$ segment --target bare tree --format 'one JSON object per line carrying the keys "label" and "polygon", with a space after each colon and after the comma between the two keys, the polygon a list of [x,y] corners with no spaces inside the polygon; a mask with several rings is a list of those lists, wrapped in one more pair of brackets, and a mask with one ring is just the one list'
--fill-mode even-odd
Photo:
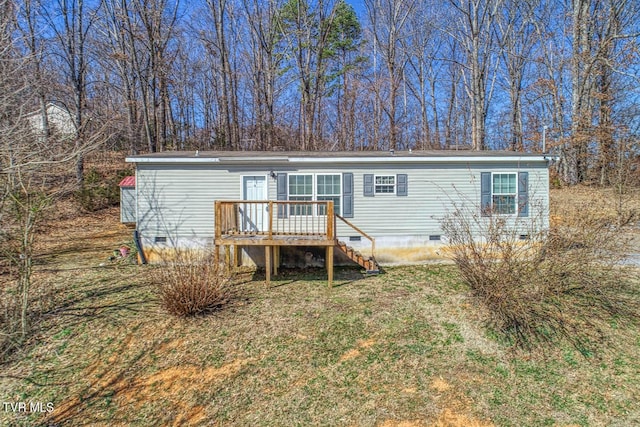
{"label": "bare tree", "polygon": [[[19,50],[28,57],[33,93],[31,110],[40,109],[46,135],[49,127],[45,109],[47,100],[63,101],[73,114],[77,130],[75,149],[85,146],[96,118],[110,116],[119,136],[110,147],[127,146],[131,153],[179,148],[272,149],[279,145],[290,149],[419,148],[456,147],[471,143],[475,150],[507,146],[514,150],[531,150],[540,142],[543,127],[550,146],[559,146],[561,176],[570,184],[594,178],[605,185],[616,162],[619,141],[632,133],[627,130],[637,57],[638,3],[627,0],[576,0],[569,3],[503,0],[447,0],[428,4],[413,0],[365,0],[366,24],[361,26],[355,11],[343,0],[196,0],[188,10],[175,0],[18,0]],[[81,183],[83,151],[78,150],[76,177]]]}
{"label": "bare tree", "polygon": [[201,75],[205,74],[205,67],[201,58],[197,58],[199,47],[197,41],[190,38],[183,33],[179,39],[181,47],[177,50],[173,61],[170,99],[172,105],[173,117],[172,122],[173,126],[171,132],[176,144],[175,148],[183,150],[189,147],[201,148],[197,132],[199,116],[197,98],[198,81]]}
{"label": "bare tree", "polygon": [[319,142],[323,140],[323,127],[320,119],[323,114],[324,102],[328,81],[329,59],[330,55],[327,51],[333,31],[335,31],[334,20],[336,16],[336,3],[332,0],[327,1],[321,0],[313,2],[305,0],[289,0],[282,7],[279,15],[281,36],[281,50],[286,57],[299,85],[300,100],[299,107],[299,130],[300,150],[317,149]]}
{"label": "bare tree", "polygon": [[115,63],[126,109],[128,135],[131,151],[138,151],[137,141],[142,130],[148,151],[153,152],[164,149],[173,142],[175,131],[172,109],[172,97],[170,93],[171,65],[176,55],[177,48],[173,46],[176,37],[179,2],[134,0],[103,0],[105,22],[102,24],[104,37],[108,39],[104,45],[108,47],[109,54],[103,57],[106,63]]}
{"label": "bare tree", "polygon": [[573,185],[587,180],[593,154],[590,149],[594,140],[600,142],[600,153],[609,161],[613,158],[607,154],[616,150],[611,150],[613,130],[611,111],[613,88],[612,83],[614,74],[618,74],[625,68],[628,56],[622,42],[630,41],[628,48],[634,49],[636,40],[640,35],[637,28],[638,12],[637,2],[625,0],[575,0],[572,5],[571,102],[571,136],[561,148],[561,174],[565,182]]}
{"label": "bare tree", "polygon": [[148,62],[144,73],[145,79],[141,79],[141,85],[148,87],[144,92],[143,102],[146,112],[145,125],[150,146],[150,151],[156,151],[151,148],[164,150],[167,144],[170,123],[172,119],[169,95],[169,78],[172,55],[169,50],[169,46],[174,36],[178,10],[179,0],[171,4],[166,0],[149,1],[141,0],[132,0],[132,6],[138,16],[144,41],[138,45],[138,49],[144,49],[145,57]]}
{"label": "bare tree", "polygon": [[460,94],[463,93],[463,74],[459,65],[459,45],[456,39],[452,39],[449,43],[449,59],[447,65],[448,92],[445,92],[446,100],[445,129],[445,146],[448,148],[468,145],[468,128],[465,124],[468,119],[468,109],[466,103],[464,103]]}
{"label": "bare tree", "polygon": [[238,84],[236,72],[232,64],[232,23],[234,19],[232,5],[226,0],[207,0],[208,12],[214,30],[206,37],[205,46],[210,52],[209,56],[212,60],[212,70],[216,83],[218,107],[220,111],[220,127],[219,138],[222,146],[228,149],[237,149],[240,145],[240,132],[238,120],[239,113],[237,96]]}
{"label": "bare tree", "polygon": [[276,0],[270,0],[266,2],[258,0],[244,0],[243,5],[244,18],[249,29],[249,36],[248,40],[249,48],[246,54],[249,63],[248,68],[251,72],[252,97],[254,114],[254,125],[257,129],[258,147],[268,150],[272,149],[276,141],[276,101],[279,70],[283,58],[278,53],[278,46],[281,36],[277,17],[280,6]]}
{"label": "bare tree", "polygon": [[628,152],[629,125],[620,110],[628,110],[623,101],[624,93],[637,86],[622,71],[631,61],[632,55],[637,55],[640,32],[637,23],[640,18],[640,6],[635,2],[623,0],[610,0],[601,3],[596,12],[598,24],[595,29],[594,36],[597,49],[594,54],[597,62],[595,68],[595,106],[594,119],[596,128],[594,137],[598,147],[599,160],[594,168],[598,175],[593,179],[598,179],[601,185],[609,185],[614,182],[619,182],[618,175],[621,169],[626,170],[627,161],[622,161],[619,152]]}
{"label": "bare tree", "polygon": [[510,103],[510,127],[511,131],[509,145],[510,149],[514,151],[524,151],[523,97],[523,93],[527,68],[531,61],[531,54],[537,42],[534,23],[535,19],[534,12],[537,6],[538,0],[526,1],[504,0],[495,26],[497,35],[496,39],[502,61],[503,71],[507,84]]}
{"label": "bare tree", "polygon": [[19,12],[19,16],[18,23],[21,35],[20,40],[24,42],[32,70],[31,75],[34,80],[40,112],[41,120],[43,142],[46,144],[51,132],[49,124],[47,108],[47,89],[44,66],[45,46],[45,40],[40,23],[42,16],[40,12],[41,5],[39,0],[23,0]]}
{"label": "bare tree", "polygon": [[471,105],[471,135],[472,145],[475,150],[485,150],[486,124],[489,103],[492,95],[494,74],[492,68],[494,37],[492,28],[496,19],[501,0],[449,0],[456,12],[457,18],[455,22],[456,30],[450,32],[459,40],[460,46],[464,49],[466,58],[462,68],[465,81],[465,89]]}
{"label": "bare tree", "polygon": [[435,22],[439,16],[436,10],[425,3],[418,5],[409,20],[408,26],[410,36],[402,40],[403,48],[407,55],[409,67],[412,72],[408,84],[410,92],[419,104],[419,122],[416,145],[423,149],[440,147],[439,113],[437,104],[438,92],[437,84],[440,79],[443,65],[437,58],[444,46],[444,42],[436,28]]}
{"label": "bare tree", "polygon": [[131,38],[129,14],[126,9],[127,5],[124,0],[103,0],[101,25],[103,40],[100,59],[103,64],[102,66],[114,75],[114,85],[113,89],[117,89],[120,95],[120,101],[125,111],[126,122],[121,125],[125,130],[125,136],[128,142],[129,150],[132,154],[136,154],[140,149],[141,129],[139,117],[140,111],[139,87],[140,83],[139,74],[135,72],[137,63],[137,52]]}
{"label": "bare tree", "polygon": [[[385,65],[386,71],[384,81],[388,93],[386,102],[380,104],[389,122],[389,149],[398,149],[399,135],[397,105],[399,93],[403,81],[405,67],[407,63],[407,57],[402,47],[401,40],[407,36],[406,27],[409,18],[413,12],[417,2],[413,0],[365,0],[365,5],[371,27],[374,47],[374,57],[380,56]],[[378,90],[383,89],[376,83],[374,87]],[[381,98],[379,91],[376,98]]]}
{"label": "bare tree", "polygon": [[35,254],[35,240],[38,234],[37,227],[51,201],[70,190],[60,184],[61,180],[53,180],[52,175],[57,174],[58,178],[65,175],[69,163],[76,161],[80,154],[95,148],[100,130],[83,140],[86,144],[96,142],[93,146],[74,144],[65,144],[55,141],[55,132],[46,141],[42,139],[41,130],[30,113],[33,105],[37,105],[43,91],[36,86],[30,48],[25,52],[24,47],[30,42],[22,37],[30,37],[30,31],[21,35],[17,32],[14,5],[12,1],[0,0],[0,103],[0,269],[8,269],[8,274],[0,277],[3,282],[0,288],[0,356],[24,342],[28,335],[33,286],[33,262]]}
{"label": "bare tree", "polygon": [[[537,18],[534,22],[535,28],[535,37],[539,42],[535,55],[539,60],[535,62],[536,67],[533,73],[532,84],[533,103],[539,105],[535,116],[542,122],[537,122],[537,128],[547,126],[549,130],[549,135],[553,135],[560,143],[568,137],[569,124],[566,111],[570,105],[565,94],[565,89],[568,72],[570,65],[570,48],[564,41],[569,25],[567,16],[563,3],[548,2],[542,4]],[[556,28],[556,33],[549,32],[548,28]]]}
{"label": "bare tree", "polygon": [[59,53],[60,63],[60,70],[68,83],[73,103],[72,111],[74,115],[75,133],[75,150],[77,154],[76,165],[76,180],[79,187],[83,184],[84,160],[85,153],[83,149],[86,145],[88,119],[87,112],[87,105],[89,64],[90,60],[88,46],[90,33],[97,18],[96,9],[92,9],[86,6],[84,0],[58,0],[49,7],[43,7],[44,16],[50,31],[54,34],[55,50]]}
{"label": "bare tree", "polygon": [[571,97],[571,142],[563,147],[562,153],[563,165],[562,176],[567,183],[576,184],[584,180],[583,165],[585,160],[589,129],[593,110],[592,95],[594,88],[593,75],[590,71],[589,57],[591,53],[591,47],[592,21],[590,15],[590,8],[591,0],[575,0],[572,5],[572,37],[571,82],[572,86]]}

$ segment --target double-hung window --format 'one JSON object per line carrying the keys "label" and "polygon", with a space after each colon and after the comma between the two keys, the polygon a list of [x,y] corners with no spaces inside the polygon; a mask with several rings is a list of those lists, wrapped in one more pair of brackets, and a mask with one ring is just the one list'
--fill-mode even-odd
{"label": "double-hung window", "polygon": [[376,175],[375,178],[375,184],[374,188],[375,194],[394,194],[396,185],[396,175]]}
{"label": "double-hung window", "polygon": [[[288,186],[288,199],[291,201],[334,201],[334,213],[340,214],[342,191],[341,174],[323,174],[311,175],[313,174],[298,175],[290,174]],[[313,208],[309,205],[300,205],[292,204],[289,209],[291,215],[313,215]],[[317,211],[317,215],[326,215],[325,206],[319,205]]]}
{"label": "double-hung window", "polygon": [[[334,201],[334,213],[340,214],[341,184],[341,176],[336,174],[332,175],[316,175],[316,200],[321,201]],[[325,215],[325,206],[321,205],[318,208],[318,215]]]}
{"label": "double-hung window", "polygon": [[[289,200],[294,201],[309,201],[313,200],[313,175],[289,175]],[[311,215],[312,211],[312,207],[309,205],[290,204],[290,215]]]}
{"label": "double-hung window", "polygon": [[517,210],[516,202],[517,200],[517,177],[516,173],[492,173],[492,208],[494,213],[499,214],[516,214]]}

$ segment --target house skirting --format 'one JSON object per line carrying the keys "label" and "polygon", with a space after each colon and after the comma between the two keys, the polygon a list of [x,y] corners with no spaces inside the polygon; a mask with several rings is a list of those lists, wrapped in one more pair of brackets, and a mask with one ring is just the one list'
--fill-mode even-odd
{"label": "house skirting", "polygon": [[[447,259],[445,248],[447,244],[442,240],[432,240],[432,236],[384,236],[376,238],[375,258],[381,265],[400,264],[416,264],[428,261],[443,261]],[[213,238],[180,238],[169,242],[157,243],[143,240],[143,249],[148,262],[153,263],[163,262],[175,252],[175,248],[186,249],[198,251],[213,251]],[[325,267],[325,251],[323,247],[311,246],[282,246],[280,258],[282,267],[289,268]],[[265,263],[265,255],[264,248],[260,246],[245,246],[239,248],[241,265],[263,267]],[[337,238],[366,256],[371,256],[371,246],[368,241],[350,241],[348,236]],[[336,251],[334,258],[335,265],[354,265],[347,257]]]}

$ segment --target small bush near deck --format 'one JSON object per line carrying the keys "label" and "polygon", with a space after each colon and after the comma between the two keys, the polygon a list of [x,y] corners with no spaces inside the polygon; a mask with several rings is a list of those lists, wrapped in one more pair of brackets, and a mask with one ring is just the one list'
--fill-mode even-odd
{"label": "small bush near deck", "polygon": [[[450,254],[477,298],[489,309],[493,328],[519,347],[531,348],[535,345],[561,338],[566,339],[581,350],[587,343],[602,339],[608,326],[618,318],[637,320],[640,313],[640,298],[632,271],[621,266],[624,244],[619,232],[605,221],[601,221],[587,209],[576,213],[571,222],[543,231],[545,223],[538,223],[536,218],[507,218],[496,215],[488,217],[459,209],[443,220],[442,226],[450,241]],[[521,225],[518,231],[513,224]],[[527,225],[529,231],[521,231]]]}
{"label": "small bush near deck", "polygon": [[185,317],[203,314],[220,309],[231,300],[232,295],[231,278],[223,273],[215,263],[212,255],[206,255],[198,251],[175,250],[166,256],[164,264],[155,268],[155,280],[159,288],[162,303],[169,313],[178,316]]}

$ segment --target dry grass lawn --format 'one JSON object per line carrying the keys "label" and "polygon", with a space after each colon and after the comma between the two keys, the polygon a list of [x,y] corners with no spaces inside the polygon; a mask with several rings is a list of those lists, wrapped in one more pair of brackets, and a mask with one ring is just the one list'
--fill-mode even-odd
{"label": "dry grass lawn", "polygon": [[387,268],[385,274],[368,277],[353,269],[337,270],[336,287],[327,290],[324,271],[284,271],[267,290],[260,272],[244,271],[236,277],[240,297],[226,309],[209,316],[185,320],[168,316],[161,307],[148,273],[152,267],[109,262],[108,257],[119,244],[130,239],[130,231],[119,225],[116,208],[86,218],[62,214],[60,220],[48,225],[36,276],[47,301],[39,301],[44,313],[24,352],[0,369],[0,395],[3,402],[53,402],[53,413],[17,413],[0,409],[0,425],[96,426],[297,425],[382,426],[507,426],[640,425],[640,371],[637,364],[640,342],[637,325],[611,324],[609,342],[591,344],[588,348],[559,347],[542,354],[522,354],[511,349],[483,326],[487,315],[476,305],[451,264]]}

